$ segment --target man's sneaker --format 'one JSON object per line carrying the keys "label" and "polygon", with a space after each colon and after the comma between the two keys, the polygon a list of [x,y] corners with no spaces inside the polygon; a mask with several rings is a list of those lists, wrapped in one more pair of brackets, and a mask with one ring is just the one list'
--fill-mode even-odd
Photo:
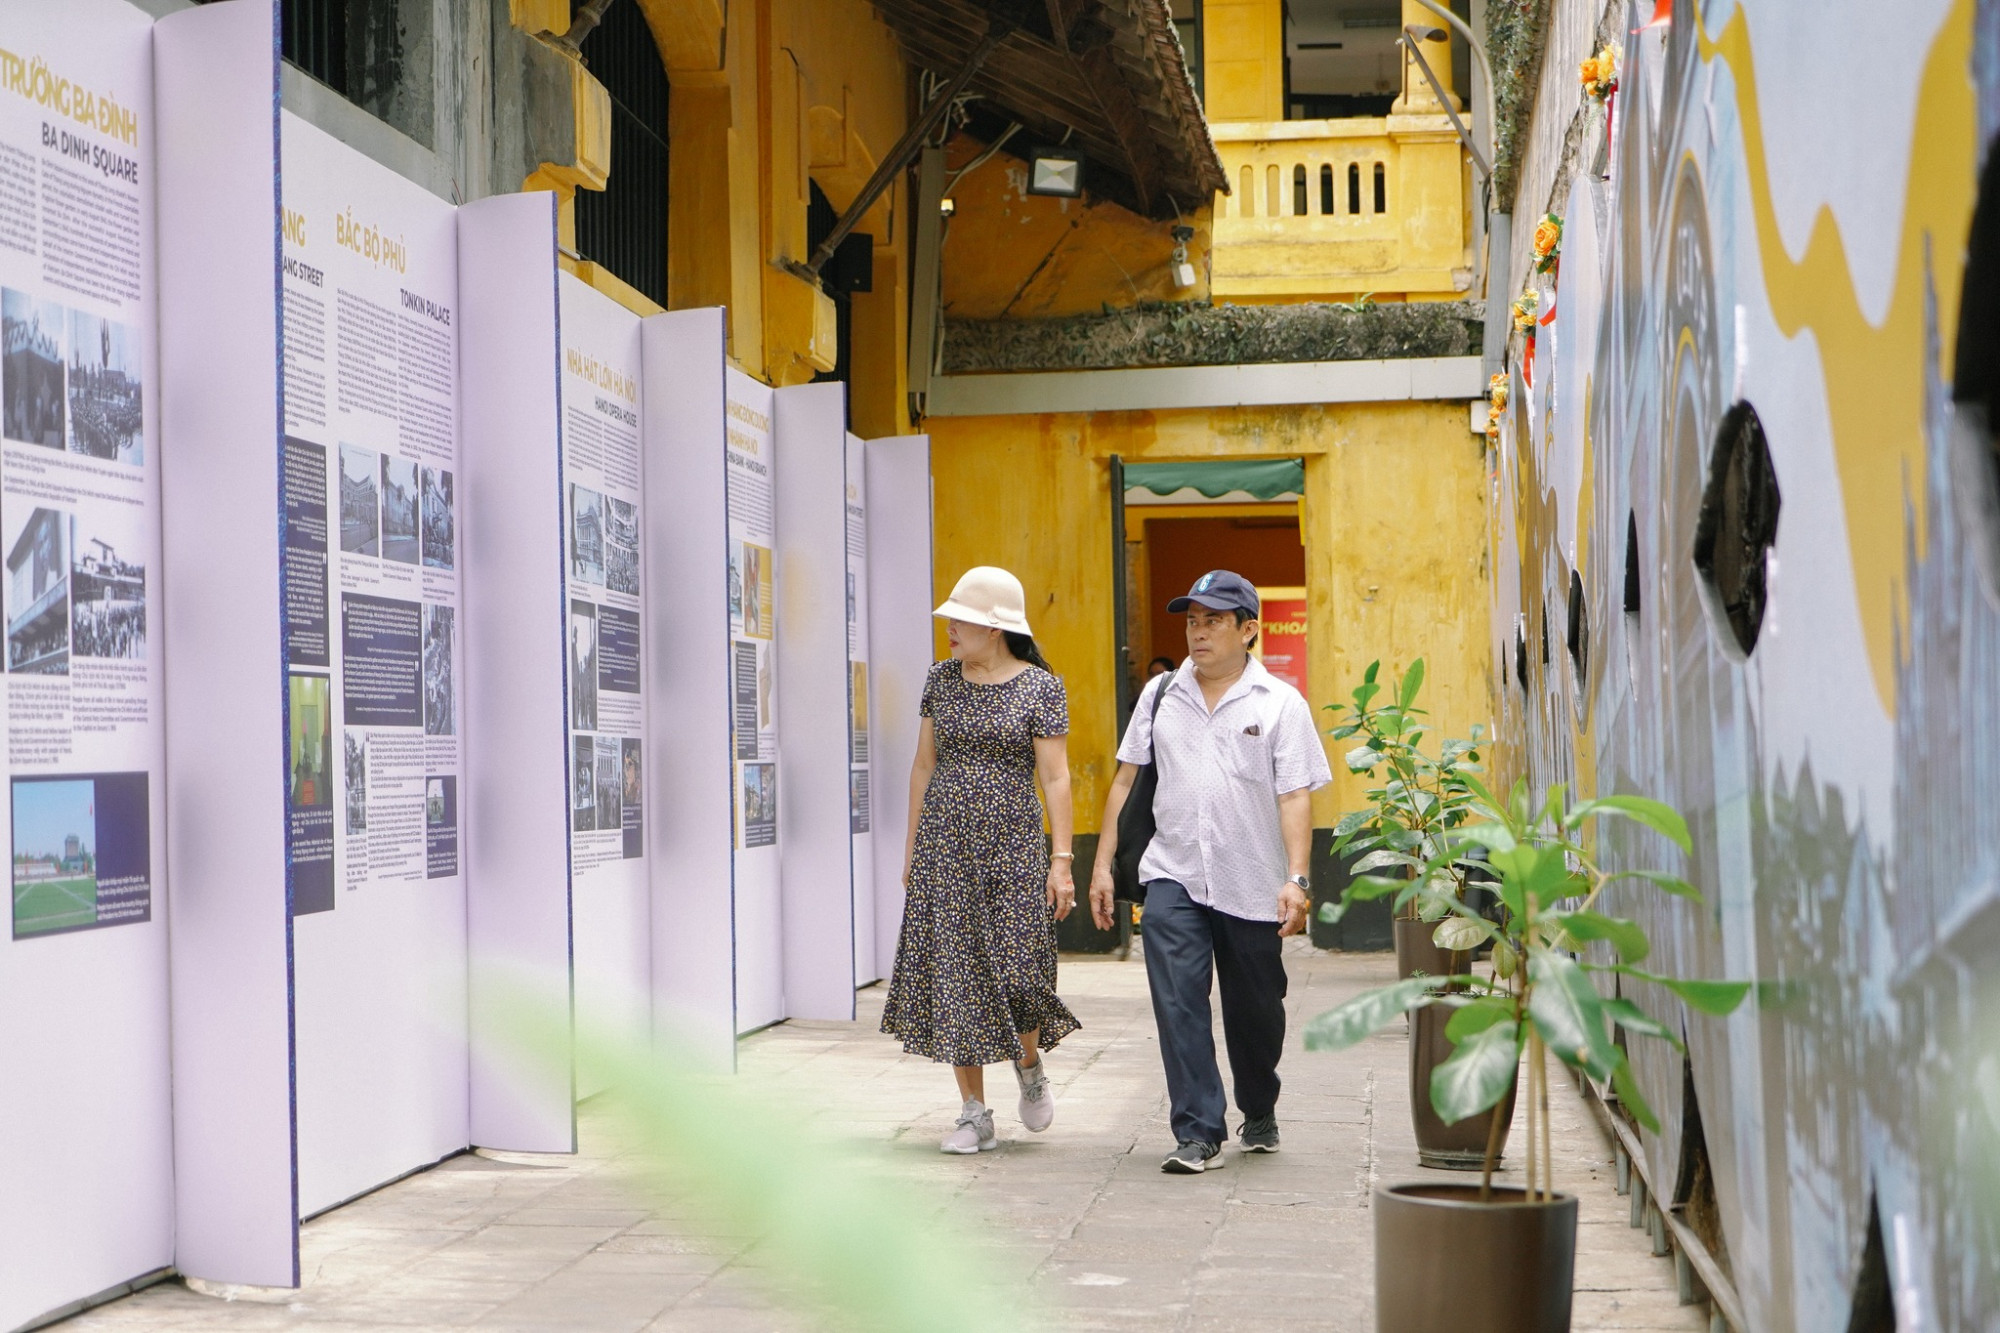
{"label": "man's sneaker", "polygon": [[991,1110],[976,1100],[967,1100],[956,1122],[954,1129],[941,1143],[941,1151],[948,1154],[972,1155],[984,1151],[994,1150],[999,1146]]}
{"label": "man's sneaker", "polygon": [[1225,1164],[1218,1144],[1200,1141],[1182,1141],[1162,1162],[1162,1170],[1169,1173],[1188,1174],[1197,1174],[1207,1170],[1222,1169]]}
{"label": "man's sneaker", "polygon": [[1280,1142],[1277,1122],[1274,1115],[1256,1118],[1246,1119],[1241,1128],[1239,1142],[1244,1152],[1271,1153],[1279,1151]]}
{"label": "man's sneaker", "polygon": [[1052,1091],[1046,1074],[1045,1055],[1038,1054],[1035,1065],[1025,1067],[1017,1060],[1012,1063],[1020,1088],[1019,1115],[1024,1126],[1033,1133],[1046,1130],[1053,1121],[1055,1111]]}

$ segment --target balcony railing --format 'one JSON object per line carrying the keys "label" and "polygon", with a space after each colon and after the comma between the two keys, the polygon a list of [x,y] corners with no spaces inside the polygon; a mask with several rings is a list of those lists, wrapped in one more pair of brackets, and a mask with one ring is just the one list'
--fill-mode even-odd
{"label": "balcony railing", "polygon": [[1463,294],[1470,286],[1465,166],[1456,135],[1444,116],[1395,116],[1338,120],[1217,123],[1211,128],[1234,191],[1215,198],[1211,286],[1220,299],[1413,294],[1444,296]]}

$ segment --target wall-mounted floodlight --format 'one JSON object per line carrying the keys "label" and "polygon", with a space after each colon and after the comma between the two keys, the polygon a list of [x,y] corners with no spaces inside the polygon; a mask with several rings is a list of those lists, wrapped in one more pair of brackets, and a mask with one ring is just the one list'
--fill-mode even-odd
{"label": "wall-mounted floodlight", "polygon": [[1081,155],[1061,149],[1038,149],[1031,158],[1027,190],[1029,194],[1073,198],[1081,196],[1084,164]]}

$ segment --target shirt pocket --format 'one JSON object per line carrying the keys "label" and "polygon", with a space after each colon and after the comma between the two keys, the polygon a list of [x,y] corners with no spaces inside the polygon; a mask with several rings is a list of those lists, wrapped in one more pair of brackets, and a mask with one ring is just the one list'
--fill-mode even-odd
{"label": "shirt pocket", "polygon": [[1219,744],[1221,767],[1233,777],[1268,787],[1273,781],[1272,741],[1268,733],[1259,727],[1256,735],[1242,728],[1234,728],[1221,737]]}

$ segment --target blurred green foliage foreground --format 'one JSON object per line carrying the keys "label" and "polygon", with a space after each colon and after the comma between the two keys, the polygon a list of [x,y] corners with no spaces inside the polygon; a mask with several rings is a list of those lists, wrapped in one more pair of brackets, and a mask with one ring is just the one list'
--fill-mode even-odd
{"label": "blurred green foliage foreground", "polygon": [[[716,1073],[666,1041],[579,1026],[572,1032],[569,991],[491,976],[478,985],[481,1027],[504,1034],[504,1045],[516,1057],[506,1075],[543,1086],[570,1086],[572,1062],[610,1084],[600,1103],[618,1120],[640,1166],[631,1183],[669,1217],[685,1217],[696,1232],[753,1238],[766,1261],[771,1296],[817,1327],[903,1333],[1018,1331],[1033,1325],[1025,1291],[1004,1292],[993,1277],[970,1230],[940,1215],[948,1201],[945,1191],[894,1178],[882,1151],[814,1132],[810,1110],[775,1082]],[[963,1167],[963,1159],[937,1157],[940,1172]]]}

